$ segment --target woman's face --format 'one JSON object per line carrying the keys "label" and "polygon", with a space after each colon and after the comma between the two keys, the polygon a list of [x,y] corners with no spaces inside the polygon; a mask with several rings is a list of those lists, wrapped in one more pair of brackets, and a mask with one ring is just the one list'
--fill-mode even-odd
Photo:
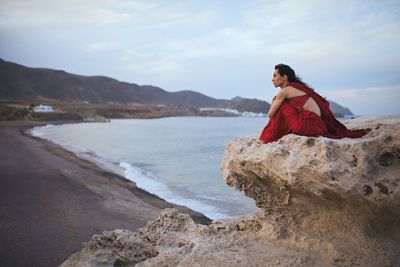
{"label": "woman's face", "polygon": [[274,71],[272,81],[275,87],[283,87],[285,80],[285,76],[281,76],[279,73],[278,69],[274,69],[276,70]]}

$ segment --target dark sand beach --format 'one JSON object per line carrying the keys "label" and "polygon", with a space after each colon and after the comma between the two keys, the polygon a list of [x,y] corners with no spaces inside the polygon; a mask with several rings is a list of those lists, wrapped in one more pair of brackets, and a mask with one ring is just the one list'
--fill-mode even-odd
{"label": "dark sand beach", "polygon": [[143,226],[150,220],[157,218],[162,209],[170,207],[176,207],[182,211],[188,213],[198,222],[208,224],[208,218],[187,208],[169,203],[139,188],[132,182],[115,174],[103,170],[90,162],[80,159],[73,154],[52,143],[28,136],[23,131],[36,124],[31,122],[0,122],[0,261],[3,266],[58,266],[72,254],[82,249],[82,242],[89,241],[94,234],[101,233],[105,230],[124,229],[135,230]]}

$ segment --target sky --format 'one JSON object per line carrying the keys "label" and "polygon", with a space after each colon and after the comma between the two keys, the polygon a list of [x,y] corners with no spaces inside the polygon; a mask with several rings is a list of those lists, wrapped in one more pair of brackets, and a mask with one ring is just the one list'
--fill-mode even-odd
{"label": "sky", "polygon": [[356,115],[385,115],[400,114],[400,5],[400,0],[306,0],[265,1],[257,0],[206,1],[100,0],[0,0],[0,58],[26,66],[52,68],[83,75],[103,75],[123,81],[144,85],[154,85],[169,91],[193,90],[215,98],[229,99],[238,96],[269,101],[279,91],[272,86],[271,80],[275,64],[282,63],[290,65],[302,79],[323,96],[351,109]]}

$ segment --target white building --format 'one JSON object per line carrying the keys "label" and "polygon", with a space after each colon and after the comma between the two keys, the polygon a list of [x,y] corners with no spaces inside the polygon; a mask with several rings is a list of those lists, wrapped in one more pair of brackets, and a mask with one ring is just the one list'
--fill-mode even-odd
{"label": "white building", "polygon": [[33,109],[34,112],[52,112],[54,111],[52,107],[48,105],[45,105],[42,104],[35,106]]}

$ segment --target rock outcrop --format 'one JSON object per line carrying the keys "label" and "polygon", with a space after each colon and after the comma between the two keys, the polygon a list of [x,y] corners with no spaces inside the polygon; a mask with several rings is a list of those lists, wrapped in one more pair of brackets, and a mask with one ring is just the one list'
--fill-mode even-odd
{"label": "rock outcrop", "polygon": [[179,213],[173,209],[164,210],[158,218],[137,231],[117,230],[94,236],[80,252],[71,256],[62,266],[66,267],[73,266],[400,266],[400,116],[381,118],[355,119],[345,123],[352,128],[371,128],[369,134],[359,139],[339,139],[317,138],[289,135],[274,143],[260,144],[255,136],[232,140],[226,149],[221,168],[226,183],[254,199],[260,211],[243,218],[215,221],[208,225],[196,224],[188,215]]}
{"label": "rock outcrop", "polygon": [[[222,170],[226,183],[246,193],[256,200],[258,206],[264,208],[277,207],[278,202],[283,201],[286,205],[290,198],[290,193],[312,194],[320,199],[332,198],[334,196],[343,200],[348,200],[352,198],[376,204],[377,206],[388,205],[398,201],[400,197],[400,171],[398,160],[400,156],[400,132],[399,117],[387,117],[383,119],[375,120],[371,119],[355,120],[352,125],[357,123],[359,127],[368,127],[372,131],[366,136],[359,139],[339,139],[319,138],[291,135],[287,135],[277,142],[262,144],[256,141],[256,137],[238,139],[231,142],[227,147],[222,165]],[[282,197],[270,199],[270,194],[272,185],[280,189],[276,192]],[[253,188],[259,187],[263,189],[264,196]]]}

